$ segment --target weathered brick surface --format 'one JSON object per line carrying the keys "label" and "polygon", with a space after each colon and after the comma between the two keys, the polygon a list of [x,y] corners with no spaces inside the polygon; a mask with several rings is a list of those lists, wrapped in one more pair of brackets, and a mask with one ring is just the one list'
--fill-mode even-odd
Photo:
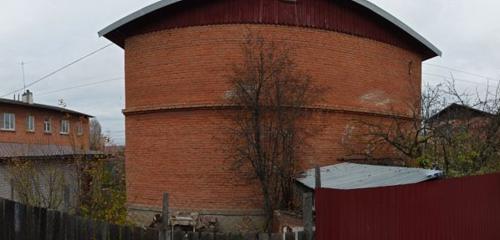
{"label": "weathered brick surface", "polygon": [[327,31],[294,27],[263,25],[217,25],[174,29],[134,36],[125,40],[126,78],[126,124],[127,134],[126,165],[129,203],[156,206],[161,206],[162,192],[170,192],[171,206],[176,209],[211,210],[217,211],[240,210],[253,210],[261,208],[260,194],[256,183],[249,185],[230,169],[221,141],[220,126],[228,124],[224,117],[228,110],[200,109],[192,107],[215,106],[224,103],[224,97],[229,88],[227,77],[233,64],[241,61],[241,45],[248,31],[259,34],[269,40],[286,43],[296,49],[295,59],[300,69],[310,74],[315,83],[328,89],[325,99],[317,105],[329,111],[316,111],[306,124],[323,129],[308,140],[309,150],[303,154],[303,166],[307,167],[317,163],[322,165],[335,163],[338,158],[345,156],[347,152],[342,143],[342,138],[355,119],[374,117],[365,112],[382,113],[397,112],[408,113],[408,103],[417,101],[420,91],[421,58],[416,53],[383,43],[350,35]]}
{"label": "weathered brick surface", "polygon": [[[9,104],[0,104],[0,124],[3,120],[3,113],[14,113],[16,118],[16,130],[13,132],[0,130],[0,142],[34,144],[45,144],[67,146],[72,146],[78,149],[88,150],[89,146],[89,127],[88,118],[81,117],[53,111],[21,106],[16,106]],[[60,134],[60,126],[62,118],[70,120],[70,133],[67,135]],[[35,132],[27,132],[27,118],[29,114],[35,117]],[[46,117],[50,117],[52,124],[52,133],[45,133],[43,124]],[[82,123],[83,131],[83,135],[77,135],[77,125],[80,121]]]}
{"label": "weathered brick surface", "polygon": [[[217,103],[223,102],[225,93],[228,89],[226,78],[233,64],[241,62],[241,46],[246,34],[250,31],[261,35],[276,42],[285,42],[296,49],[296,62],[301,69],[312,75],[316,82],[329,89],[323,104],[330,106],[338,106],[369,109],[371,111],[386,111],[399,106],[408,100],[409,92],[419,94],[420,84],[421,61],[418,55],[397,47],[367,39],[339,33],[314,29],[298,28],[282,26],[248,25],[219,25],[217,26],[191,27],[164,31],[135,36],[127,39],[125,48],[127,109],[139,107]],[[413,82],[414,87],[410,87],[409,81]]]}

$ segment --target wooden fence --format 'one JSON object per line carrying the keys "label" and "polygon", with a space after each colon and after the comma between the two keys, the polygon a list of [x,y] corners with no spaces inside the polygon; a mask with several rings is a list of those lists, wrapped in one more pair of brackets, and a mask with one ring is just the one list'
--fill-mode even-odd
{"label": "wooden fence", "polygon": [[0,199],[0,240],[29,240],[33,239],[48,240],[115,240],[129,239],[148,240],[158,240],[158,232],[154,230],[146,230],[141,228],[128,226],[121,226],[93,220],[53,210],[29,206],[8,200]]}
{"label": "wooden fence", "polygon": [[28,206],[20,203],[4,199],[0,199],[0,240],[110,240],[207,240],[295,240],[305,240],[306,238],[303,232],[298,233],[274,234],[270,237],[266,234],[260,233],[243,234],[239,233],[185,232],[180,232],[168,233],[163,236],[158,230],[129,226],[122,226],[72,215],[58,211],[35,207]]}
{"label": "wooden fence", "polygon": [[468,240],[476,239],[487,240],[500,240],[500,173],[482,176],[477,176],[444,180],[439,180],[416,184],[390,187],[353,190],[343,190],[321,189],[316,190],[316,232],[318,240],[333,240],[337,239],[348,240],[360,239],[385,240],[397,240],[401,239],[414,240],[435,240],[439,239]]}

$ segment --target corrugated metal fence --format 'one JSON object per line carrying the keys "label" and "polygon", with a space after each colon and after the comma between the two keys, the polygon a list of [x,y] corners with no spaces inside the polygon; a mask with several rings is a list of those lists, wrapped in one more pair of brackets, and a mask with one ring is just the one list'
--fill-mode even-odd
{"label": "corrugated metal fence", "polygon": [[440,180],[417,184],[390,187],[354,190],[344,190],[318,189],[315,194],[316,202],[316,240],[333,240],[337,239],[346,240],[362,239],[381,240],[406,240],[451,239],[456,240],[467,239],[496,240],[500,239],[500,173],[491,175],[478,176],[444,180]]}

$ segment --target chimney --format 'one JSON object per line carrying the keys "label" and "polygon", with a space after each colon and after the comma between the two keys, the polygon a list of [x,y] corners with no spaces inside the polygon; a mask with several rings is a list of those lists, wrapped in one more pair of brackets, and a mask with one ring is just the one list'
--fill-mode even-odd
{"label": "chimney", "polygon": [[22,102],[30,104],[33,104],[33,93],[28,90],[26,90],[26,92],[22,94]]}

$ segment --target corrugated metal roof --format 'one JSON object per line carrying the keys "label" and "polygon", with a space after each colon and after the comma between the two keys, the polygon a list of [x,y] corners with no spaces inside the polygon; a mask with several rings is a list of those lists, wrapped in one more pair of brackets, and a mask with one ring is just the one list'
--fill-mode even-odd
{"label": "corrugated metal roof", "polygon": [[[367,0],[351,0],[354,2],[366,8],[390,22],[407,33],[413,38],[421,43],[433,52],[436,56],[441,56],[442,52],[435,46],[418,33],[398,19],[392,15],[376,5],[372,3]],[[147,15],[165,7],[172,5],[179,2],[184,0],[162,0],[141,9],[117,21],[98,32],[99,37],[105,36],[110,33],[130,23]]]}
{"label": "corrugated metal roof", "polygon": [[19,157],[45,157],[58,156],[81,155],[92,155],[103,154],[95,151],[90,151],[76,150],[71,146],[48,145],[32,144],[8,143],[0,143],[0,159],[12,158]]}
{"label": "corrugated metal roof", "polygon": [[[441,177],[442,176],[442,171],[416,168],[410,168],[386,166],[366,165],[362,164],[344,163],[339,164],[321,167],[321,182],[322,188],[341,189],[347,190],[352,189],[369,188],[391,186],[417,183]],[[305,172],[303,176],[296,180],[311,189],[315,188],[315,169],[310,169]]]}
{"label": "corrugated metal roof", "polygon": [[22,106],[25,107],[43,109],[58,112],[65,113],[82,116],[92,118],[93,116],[83,113],[71,110],[64,108],[54,106],[39,104],[35,103],[31,104],[20,101],[17,101],[8,99],[0,98],[0,103],[5,104]]}

